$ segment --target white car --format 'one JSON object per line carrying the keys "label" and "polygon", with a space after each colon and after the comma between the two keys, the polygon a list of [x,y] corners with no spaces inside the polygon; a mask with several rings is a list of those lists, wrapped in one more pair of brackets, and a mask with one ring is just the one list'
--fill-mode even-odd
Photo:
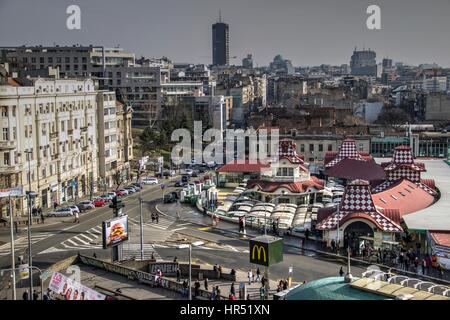
{"label": "white car", "polygon": [[193,170],[191,169],[186,169],[184,170],[185,174],[192,176],[193,172]]}
{"label": "white car", "polygon": [[80,213],[80,209],[77,207],[79,206],[73,205],[67,207],[71,209],[73,214],[76,212]]}
{"label": "white car", "polygon": [[147,177],[142,179],[142,183],[146,185],[154,185],[158,184],[158,179],[154,177]]}
{"label": "white car", "polygon": [[110,196],[111,201],[114,197],[116,197],[117,196],[115,192],[107,192],[106,195]]}
{"label": "white car", "polygon": [[61,208],[54,211],[48,214],[49,217],[64,217],[73,216],[73,210],[67,207],[65,208]]}

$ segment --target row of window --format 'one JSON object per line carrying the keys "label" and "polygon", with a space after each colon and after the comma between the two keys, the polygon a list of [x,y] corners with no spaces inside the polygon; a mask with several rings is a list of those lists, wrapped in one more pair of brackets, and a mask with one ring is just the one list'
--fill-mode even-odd
{"label": "row of window", "polygon": [[[74,56],[71,60],[71,57],[64,57],[64,59],[61,57],[47,57],[47,63],[51,64],[52,63],[56,62],[57,63],[62,63],[63,60],[65,64],[66,63],[71,63],[71,62],[75,63],[79,63],[79,58]],[[35,57],[31,57],[29,60],[27,56],[22,58],[23,63],[28,63],[29,61],[32,63],[37,63],[38,59]],[[39,63],[46,63],[45,61],[45,57],[39,57]],[[87,58],[82,56],[81,61],[83,63],[87,63]]]}

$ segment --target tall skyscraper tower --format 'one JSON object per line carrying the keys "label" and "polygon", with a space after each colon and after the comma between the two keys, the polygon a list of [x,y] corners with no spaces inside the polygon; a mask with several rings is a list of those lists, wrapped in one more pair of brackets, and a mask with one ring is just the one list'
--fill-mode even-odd
{"label": "tall skyscraper tower", "polygon": [[229,65],[229,28],[228,24],[221,22],[221,15],[219,11],[219,22],[213,24],[212,29],[212,33],[213,65]]}
{"label": "tall skyscraper tower", "polygon": [[358,76],[370,76],[375,77],[377,76],[377,72],[376,53],[370,49],[368,50],[364,49],[358,51],[355,47],[351,60],[350,65],[352,74]]}

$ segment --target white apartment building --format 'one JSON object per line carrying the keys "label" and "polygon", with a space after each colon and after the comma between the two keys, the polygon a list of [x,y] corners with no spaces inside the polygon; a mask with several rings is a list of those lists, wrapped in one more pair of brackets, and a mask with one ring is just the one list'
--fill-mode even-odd
{"label": "white apartment building", "polygon": [[[115,108],[114,92],[97,91],[93,80],[61,79],[39,79],[29,80],[25,79],[22,84],[16,83],[0,86],[0,129],[2,133],[0,141],[0,187],[5,188],[23,185],[26,190],[30,189],[38,194],[35,204],[44,208],[51,207],[53,202],[63,204],[83,196],[96,192],[100,183],[99,177],[106,177],[106,169],[119,159],[116,153],[124,148],[109,144],[105,147],[105,136],[102,129],[104,118],[99,125],[98,113],[108,111],[108,121],[113,122],[114,115],[109,115]],[[15,200],[14,215],[25,214],[26,200]],[[99,150],[113,150],[108,157],[100,157]],[[0,217],[6,215],[6,205],[0,202]],[[112,142],[113,131],[105,131]],[[121,118],[124,111],[119,112]],[[101,140],[98,132],[102,132]],[[105,171],[98,170],[105,167]]]}

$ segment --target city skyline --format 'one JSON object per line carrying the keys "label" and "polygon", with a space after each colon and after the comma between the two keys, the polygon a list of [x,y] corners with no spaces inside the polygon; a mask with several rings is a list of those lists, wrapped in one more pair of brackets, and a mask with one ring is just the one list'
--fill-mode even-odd
{"label": "city skyline", "polygon": [[[1,0],[0,5],[0,37],[2,46],[35,45],[72,45],[78,43],[84,45],[92,44],[113,47],[118,45],[128,51],[148,57],[168,56],[172,61],[210,64],[212,60],[211,25],[218,21],[219,9],[222,13],[222,20],[230,25],[230,64],[240,65],[242,59],[249,53],[253,54],[255,65],[268,65],[277,53],[291,60],[294,66],[310,66],[324,64],[340,65],[349,64],[351,55],[355,47],[376,50],[378,63],[384,57],[410,64],[436,63],[444,67],[450,67],[450,43],[441,40],[450,26],[450,22],[446,21],[445,14],[450,8],[450,3],[442,0],[435,1],[433,6],[417,1],[376,1],[381,8],[382,30],[367,30],[366,25],[368,1],[343,0],[339,4],[326,0],[318,2],[308,1],[297,2],[285,0],[281,6],[267,1],[248,0],[241,2],[231,0],[226,2],[198,0],[186,1],[155,1],[149,2],[138,0],[125,3],[118,1],[108,1],[108,5],[104,6],[104,0],[90,1],[61,1],[57,3],[47,0],[40,1],[40,6],[32,6],[26,1]],[[64,26],[67,18],[66,7],[75,3],[81,7],[81,30],[69,30]],[[15,24],[11,12],[21,12],[23,24]],[[128,25],[122,21],[131,21]]]}

